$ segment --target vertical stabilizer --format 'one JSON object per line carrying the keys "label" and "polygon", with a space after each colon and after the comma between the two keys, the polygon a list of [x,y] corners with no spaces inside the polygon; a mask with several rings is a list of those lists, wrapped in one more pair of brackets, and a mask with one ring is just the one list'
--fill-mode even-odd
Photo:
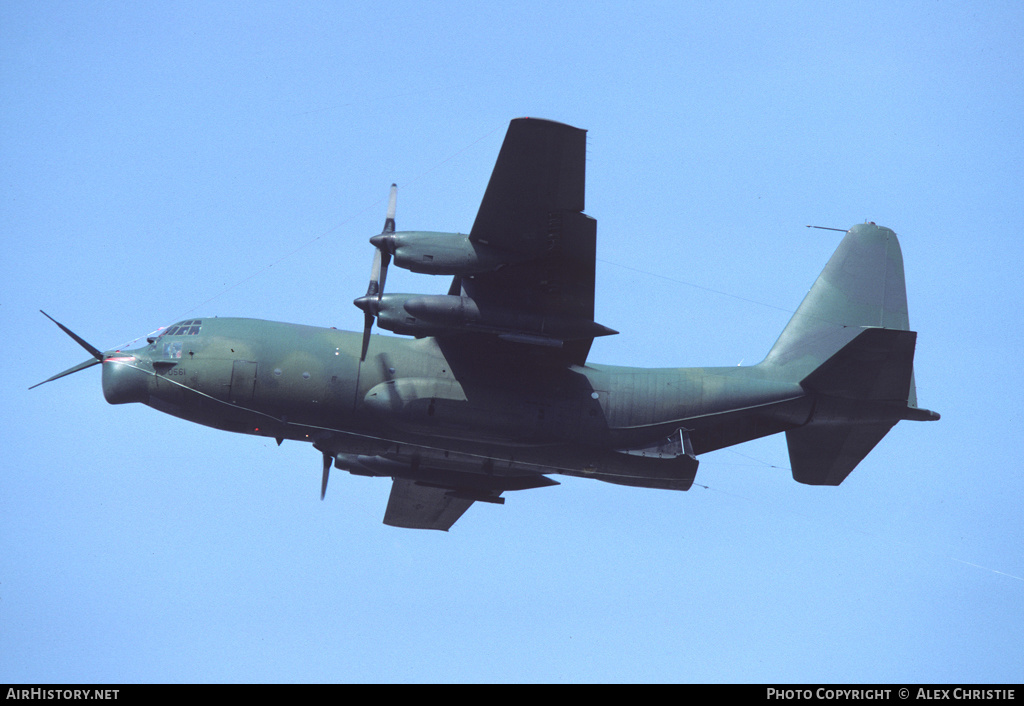
{"label": "vertical stabilizer", "polygon": [[769,370],[773,376],[798,382],[815,401],[807,424],[786,432],[793,478],[800,482],[815,485],[839,485],[900,419],[933,420],[939,415],[917,408],[912,366],[917,333],[910,331],[902,254],[895,232],[872,223],[857,225],[850,229],[760,367]]}
{"label": "vertical stabilizer", "polygon": [[909,323],[902,254],[896,234],[891,229],[870,224],[858,224],[850,229],[762,364],[777,368],[790,380],[802,380],[857,336],[865,328],[874,327],[909,331]]}

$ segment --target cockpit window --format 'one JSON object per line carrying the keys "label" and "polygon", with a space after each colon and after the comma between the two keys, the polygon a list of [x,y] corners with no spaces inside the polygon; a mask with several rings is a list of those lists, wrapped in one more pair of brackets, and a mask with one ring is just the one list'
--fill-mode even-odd
{"label": "cockpit window", "polygon": [[190,321],[184,321],[174,325],[167,330],[164,335],[168,336],[183,335],[197,335],[200,331],[202,320],[192,320]]}
{"label": "cockpit window", "polygon": [[171,342],[165,342],[163,347],[164,351],[164,358],[169,359],[180,359],[182,356],[182,341],[173,341]]}

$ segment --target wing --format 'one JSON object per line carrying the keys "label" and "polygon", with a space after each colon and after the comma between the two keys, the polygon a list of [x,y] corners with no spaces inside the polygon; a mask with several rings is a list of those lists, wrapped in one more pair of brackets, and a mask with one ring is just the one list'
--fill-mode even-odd
{"label": "wing", "polygon": [[551,329],[570,333],[552,335],[549,340],[533,337],[553,349],[550,355],[583,365],[594,336],[616,332],[594,324],[594,276],[596,249],[596,221],[584,214],[586,131],[552,121],[524,118],[511,122],[469,237],[472,242],[507,253],[509,264],[491,272],[457,278],[451,289],[460,288],[463,295],[472,298],[480,310],[516,311],[529,319],[551,321]]}
{"label": "wing", "polygon": [[533,256],[542,254],[547,246],[546,232],[550,213],[581,213],[584,209],[586,138],[585,130],[546,120],[523,118],[511,122],[470,234],[470,240],[520,254]]}
{"label": "wing", "polygon": [[502,465],[509,474],[494,474],[491,460],[480,456],[413,444],[401,444],[406,453],[399,452],[397,445],[384,455],[364,455],[345,452],[346,438],[339,436],[318,441],[318,449],[334,460],[337,468],[362,476],[392,478],[393,484],[384,519],[385,524],[404,528],[448,530],[475,501],[503,505],[502,492],[556,486],[558,482],[540,474],[535,464],[517,464],[510,460]]}
{"label": "wing", "polygon": [[[397,527],[416,529],[432,529],[448,531],[477,498],[472,498],[461,495],[455,489],[424,485],[405,478],[393,478],[393,484],[384,519],[384,524]],[[499,501],[500,491],[488,493],[489,502]]]}

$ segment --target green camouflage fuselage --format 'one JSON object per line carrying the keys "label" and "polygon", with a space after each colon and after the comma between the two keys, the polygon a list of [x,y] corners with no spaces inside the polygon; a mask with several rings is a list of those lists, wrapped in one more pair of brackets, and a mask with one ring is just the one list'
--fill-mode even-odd
{"label": "green camouflage fuselage", "polygon": [[507,356],[497,361],[486,349],[467,356],[465,346],[447,345],[443,339],[374,336],[366,361],[359,363],[360,334],[338,330],[250,319],[203,319],[199,335],[163,335],[147,346],[110,359],[103,364],[103,392],[110,403],[141,402],[163,412],[220,429],[281,439],[310,441],[333,454],[428,458],[453,470],[492,473],[534,472],[585,475],[631,484],[632,477],[664,478],[670,488],[680,471],[677,462],[657,450],[662,441],[681,428],[688,430],[695,454],[796,427],[807,420],[811,405],[800,384],[772,379],[771,371],[753,367],[647,369],[606,366],[537,367],[527,356]]}

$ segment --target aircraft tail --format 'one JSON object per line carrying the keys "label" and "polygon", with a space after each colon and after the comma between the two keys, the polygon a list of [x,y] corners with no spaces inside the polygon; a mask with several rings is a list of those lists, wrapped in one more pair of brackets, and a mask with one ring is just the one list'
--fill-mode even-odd
{"label": "aircraft tail", "polygon": [[909,329],[903,262],[899,241],[892,230],[872,224],[859,224],[850,229],[760,367],[771,371],[772,376],[799,382],[815,401],[807,423],[786,433],[794,479],[808,485],[839,485],[897,422],[903,419],[935,420],[938,414],[918,408],[912,367],[917,334]]}

